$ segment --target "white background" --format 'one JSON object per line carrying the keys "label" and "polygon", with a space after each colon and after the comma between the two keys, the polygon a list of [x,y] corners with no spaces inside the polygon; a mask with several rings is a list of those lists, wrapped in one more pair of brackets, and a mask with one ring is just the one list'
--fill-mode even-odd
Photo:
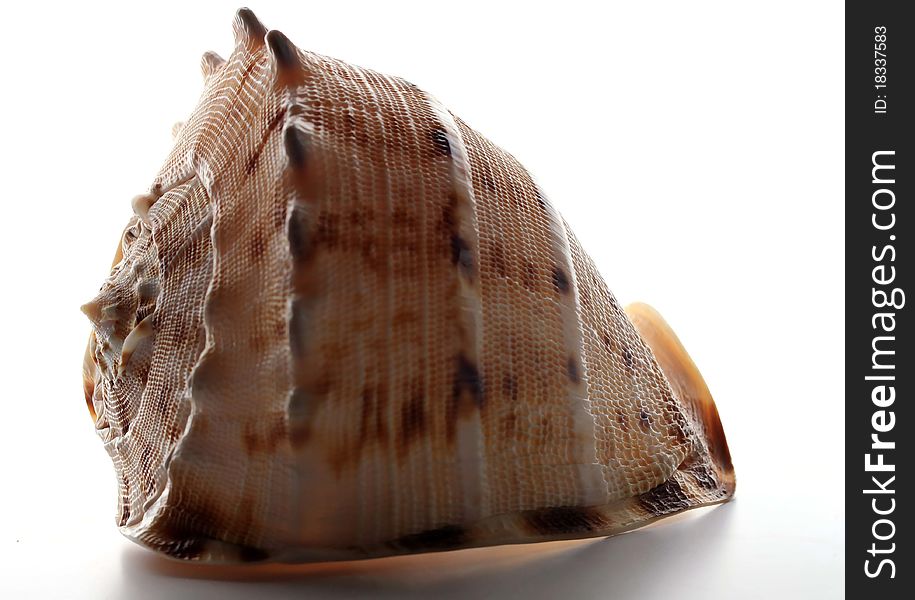
{"label": "white background", "polygon": [[201,87],[197,61],[204,50],[231,51],[234,4],[192,1],[110,5],[17,3],[5,9],[2,45],[2,211],[0,215],[2,374],[5,425],[0,440],[3,488],[0,504],[0,597],[109,598],[219,597],[380,597],[655,598],[833,598],[843,596],[844,272],[844,17],[841,3],[784,2],[553,3],[451,2],[257,2],[251,6],[267,26],[281,29],[299,46],[412,80],[528,166],[566,217],[621,301],[645,300],[656,306],[679,333],[716,397],[739,477],[736,501],[614,538],[327,565],[232,570],[192,567],[167,562],[119,537],[114,522],[116,491],[112,466],[95,434],[83,400],[80,366],[89,324],[77,308],[94,295],[106,274],[133,195],[146,189],[170,148],[170,126],[190,113]]}

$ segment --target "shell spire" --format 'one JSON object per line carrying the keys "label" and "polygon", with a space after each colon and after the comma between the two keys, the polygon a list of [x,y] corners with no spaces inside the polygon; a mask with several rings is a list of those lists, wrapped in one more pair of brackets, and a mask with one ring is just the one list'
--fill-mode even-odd
{"label": "shell spire", "polygon": [[297,47],[281,32],[277,30],[271,30],[266,35],[266,43],[272,59],[276,87],[294,89],[303,84],[308,75],[308,71],[302,61]]}
{"label": "shell spire", "polygon": [[249,8],[242,8],[237,11],[234,19],[233,26],[236,44],[243,46],[252,51],[255,51],[264,47],[264,39],[267,32],[266,28]]}
{"label": "shell spire", "polygon": [[102,311],[100,305],[95,299],[84,304],[80,308],[81,312],[87,316],[93,324],[99,324],[102,320]]}
{"label": "shell spire", "polygon": [[135,214],[142,221],[148,225],[149,223],[149,210],[158,199],[158,195],[147,193],[134,196],[131,202],[132,208]]}
{"label": "shell spire", "polygon": [[201,56],[200,65],[201,70],[204,80],[208,78],[225,64],[226,60],[216,53],[211,51],[207,51]]}

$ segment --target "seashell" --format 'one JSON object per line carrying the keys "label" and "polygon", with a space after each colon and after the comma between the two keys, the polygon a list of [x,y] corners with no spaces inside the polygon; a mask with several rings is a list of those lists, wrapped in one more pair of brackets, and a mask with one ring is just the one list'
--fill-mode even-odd
{"label": "seashell", "polygon": [[411,82],[299,49],[244,8],[235,16],[235,48],[227,60],[208,52],[201,61],[206,85],[198,106],[176,129],[174,148],[147,192],[137,197],[102,291],[82,309],[94,325],[83,366],[86,402],[118,476],[117,526],[128,538],[171,557],[205,561],[301,561],[351,559],[501,544],[612,535],[687,509],[723,502],[732,496],[736,479],[713,399],[691,358],[662,318],[645,304],[621,308],[569,227],[524,167]]}

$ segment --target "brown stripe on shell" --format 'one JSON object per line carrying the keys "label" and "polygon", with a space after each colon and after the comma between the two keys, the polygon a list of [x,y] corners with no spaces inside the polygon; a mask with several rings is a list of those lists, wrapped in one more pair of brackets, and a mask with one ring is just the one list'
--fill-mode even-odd
{"label": "brown stripe on shell", "polygon": [[461,273],[466,277],[472,277],[473,273],[473,254],[467,242],[458,233],[452,233],[450,241],[452,262],[459,267]]}
{"label": "brown stripe on shell", "polygon": [[474,250],[461,231],[462,227],[466,227],[466,224],[462,224],[459,219],[460,196],[455,190],[448,194],[448,202],[441,208],[442,214],[438,226],[438,231],[447,241],[447,246],[451,262],[459,268],[459,272],[467,278],[472,279],[474,272]]}
{"label": "brown stripe on shell", "polygon": [[569,356],[567,363],[567,374],[569,379],[573,384],[577,384],[581,382],[581,378],[579,366],[578,361],[574,356]]}
{"label": "brown stripe on shell", "polygon": [[123,527],[127,523],[130,517],[130,485],[127,478],[121,478],[122,488],[120,502],[121,511],[119,516],[118,525]]}
{"label": "brown stripe on shell", "polygon": [[277,415],[270,418],[270,422],[266,424],[258,422],[254,423],[250,422],[245,424],[242,437],[243,446],[248,456],[260,452],[270,454],[287,439],[285,415]]}
{"label": "brown stripe on shell", "polygon": [[466,355],[462,354],[457,357],[457,365],[454,382],[454,392],[455,400],[465,392],[468,393],[466,397],[472,401],[474,405],[478,408],[482,406],[484,401],[484,394],[483,385],[477,365],[468,359]]}
{"label": "brown stripe on shell", "polygon": [[[595,420],[590,408],[590,384],[587,375],[589,368],[582,355],[585,333],[582,327],[578,276],[572,255],[571,241],[566,223],[548,201],[547,196],[528,171],[521,166],[521,171],[529,182],[538,206],[549,226],[551,251],[551,263],[547,264],[552,292],[558,295],[558,304],[562,326],[562,347],[566,356],[566,373],[567,379],[566,404],[575,438],[593,440],[596,434]],[[569,504],[588,506],[601,504],[607,501],[608,484],[598,460],[594,444],[580,444],[572,450],[575,454],[574,460],[579,466],[577,476],[576,495]]]}
{"label": "brown stripe on shell", "polygon": [[323,247],[329,250],[334,250],[340,245],[341,237],[341,216],[324,211],[318,215],[315,233],[315,244]]}
{"label": "brown stripe on shell", "polygon": [[308,140],[306,132],[291,122],[284,127],[284,147],[289,167],[295,171],[299,171],[305,169],[306,164]]}
{"label": "brown stripe on shell", "polygon": [[495,243],[492,249],[492,256],[491,261],[498,276],[504,278],[509,275],[508,269],[509,267],[506,261],[505,251],[501,243]]}
{"label": "brown stripe on shell", "polygon": [[361,400],[362,409],[358,442],[356,452],[360,454],[363,446],[372,441],[383,443],[388,439],[387,420],[386,416],[388,408],[388,388],[385,384],[372,387],[367,387],[363,389]]}
{"label": "brown stripe on shell", "polygon": [[[688,444],[690,437],[688,433],[689,427],[687,418],[681,410],[676,410],[673,421],[668,428],[668,436],[674,439],[680,444]],[[664,397],[665,407],[672,406],[678,406],[670,395]]]}
{"label": "brown stripe on shell", "polygon": [[291,257],[293,261],[292,286],[295,302],[314,295],[318,292],[315,288],[315,276],[311,264],[321,240],[318,230],[318,225],[312,211],[320,192],[317,187],[323,174],[322,166],[309,158],[309,133],[304,129],[305,125],[298,118],[287,120],[283,131],[285,152],[287,160],[287,174],[290,178],[294,192],[293,200],[287,210],[287,238]]}
{"label": "brown stripe on shell", "polygon": [[486,169],[481,169],[480,177],[485,187],[489,192],[496,193],[497,189],[492,174]]}
{"label": "brown stripe on shell", "polygon": [[301,359],[305,354],[307,346],[307,330],[308,326],[307,311],[309,302],[305,299],[300,297],[294,297],[291,303],[291,311],[289,325],[289,340],[290,350],[294,359]]}
{"label": "brown stripe on shell", "polygon": [[483,336],[481,283],[477,271],[480,259],[479,227],[470,158],[459,126],[453,115],[434,97],[423,93],[426,105],[438,123],[430,133],[431,160],[447,161],[450,183],[448,203],[443,210],[441,227],[446,236],[451,262],[457,268],[456,288],[453,300],[457,318],[453,319],[457,354],[451,401],[446,408],[445,421],[446,443],[454,446],[459,482],[459,504],[463,520],[470,522],[488,513],[488,491],[481,411],[484,401],[484,391],[479,364],[482,357]]}
{"label": "brown stripe on shell", "polygon": [[299,448],[307,442],[311,434],[310,421],[312,399],[309,393],[301,387],[295,387],[291,393],[289,398],[287,410],[287,426],[290,442],[294,448]]}
{"label": "brown stripe on shell", "polygon": [[425,409],[424,386],[422,380],[418,378],[412,382],[410,398],[403,402],[400,409],[400,419],[398,443],[398,458],[405,457],[410,447],[416,442],[422,439],[427,431],[428,423]]}
{"label": "brown stripe on shell", "polygon": [[509,398],[513,403],[518,401],[518,382],[515,376],[507,372],[503,377],[502,384],[502,389],[504,396]]}
{"label": "brown stripe on shell", "polygon": [[147,540],[146,543],[161,552],[173,558],[184,560],[199,560],[204,556],[207,540],[201,537],[177,538],[171,537],[174,535],[171,531],[161,533],[164,542],[158,545],[153,542]]}
{"label": "brown stripe on shell", "polygon": [[545,198],[539,188],[535,188],[535,195],[537,203],[540,209],[545,212],[549,209],[548,208]]}
{"label": "brown stripe on shell", "polygon": [[440,551],[454,549],[465,546],[470,540],[469,531],[461,525],[448,525],[437,528],[403,536],[390,543],[395,549],[410,551]]}
{"label": "brown stripe on shell", "polygon": [[569,278],[565,271],[562,267],[554,266],[552,274],[552,282],[557,292],[564,295],[570,291],[570,285]]}
{"label": "brown stripe on shell", "polygon": [[634,359],[632,351],[628,347],[624,347],[621,354],[626,374],[631,377],[635,375],[634,366]]}
{"label": "brown stripe on shell", "polygon": [[277,128],[283,123],[286,113],[286,108],[283,107],[272,117],[257,147],[248,160],[245,167],[245,173],[250,176],[256,171],[260,157],[269,139]]}
{"label": "brown stripe on shell", "polygon": [[270,557],[270,553],[263,549],[252,546],[244,545],[238,547],[239,559],[241,562],[248,563],[262,562],[267,561]]}
{"label": "brown stripe on shell", "polygon": [[308,230],[309,221],[306,209],[302,205],[294,204],[290,209],[289,213],[287,231],[290,253],[294,263],[306,263],[310,258],[314,249]]}
{"label": "brown stripe on shell", "polygon": [[652,515],[658,516],[682,510],[690,507],[691,503],[677,480],[673,478],[649,491],[638,496],[639,505]]}
{"label": "brown stripe on shell", "polygon": [[432,141],[432,145],[437,153],[451,158],[452,154],[451,146],[446,132],[438,128],[430,131],[430,137]]}
{"label": "brown stripe on shell", "polygon": [[206,522],[206,519],[201,519],[196,516],[189,516],[186,512],[167,508],[163,513],[161,518],[139,537],[140,541],[161,552],[174,558],[186,560],[199,560],[205,556],[209,538],[196,527],[195,522]]}
{"label": "brown stripe on shell", "polygon": [[525,529],[533,535],[542,536],[548,536],[572,534],[584,534],[605,529],[609,524],[597,508],[590,507],[561,506],[523,512],[523,520]]}
{"label": "brown stripe on shell", "polygon": [[650,429],[651,425],[651,417],[649,413],[643,408],[639,411],[639,422],[642,427],[646,429]]}
{"label": "brown stripe on shell", "polygon": [[255,262],[263,259],[266,253],[268,245],[264,232],[260,229],[255,231],[251,241],[250,242],[249,252],[252,258]]}
{"label": "brown stripe on shell", "polygon": [[686,472],[690,474],[700,488],[711,491],[719,488],[719,484],[718,479],[714,471],[706,463],[697,463],[686,468]]}
{"label": "brown stripe on shell", "polygon": [[448,424],[448,435],[449,441],[454,439],[459,418],[481,408],[484,402],[484,394],[483,385],[477,365],[470,361],[466,355],[461,354],[457,357],[453,382],[451,402],[449,406],[446,420]]}
{"label": "brown stripe on shell", "polygon": [[245,544],[238,544],[211,537],[198,525],[213,526],[206,515],[188,515],[184,512],[171,510],[167,512],[163,519],[151,526],[149,530],[138,537],[141,542],[173,558],[191,561],[227,561],[249,563],[268,561],[272,556],[268,550]]}

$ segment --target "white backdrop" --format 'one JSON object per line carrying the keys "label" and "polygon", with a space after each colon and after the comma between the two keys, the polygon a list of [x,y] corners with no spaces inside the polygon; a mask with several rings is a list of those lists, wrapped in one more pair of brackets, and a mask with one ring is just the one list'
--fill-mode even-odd
{"label": "white backdrop", "polygon": [[3,207],[0,227],[2,360],[6,426],[0,440],[4,484],[0,502],[0,597],[106,598],[217,597],[343,597],[375,593],[383,597],[656,598],[835,598],[843,591],[844,279],[844,15],[838,2],[769,2],[764,7],[734,2],[601,3],[413,2],[260,2],[251,5],[262,21],[305,48],[410,79],[527,165],[563,213],[621,301],[647,300],[660,310],[682,338],[715,395],[737,468],[737,498],[728,505],[675,518],[617,538],[341,564],[232,571],[183,568],[153,556],[120,537],[114,523],[116,492],[112,466],[95,434],[83,400],[79,370],[89,324],[77,308],[99,289],[134,195],[145,190],[169,150],[171,125],[191,112],[201,88],[197,59],[207,49],[230,53],[233,2],[70,3],[54,6],[32,1],[4,9],[2,123]]}

